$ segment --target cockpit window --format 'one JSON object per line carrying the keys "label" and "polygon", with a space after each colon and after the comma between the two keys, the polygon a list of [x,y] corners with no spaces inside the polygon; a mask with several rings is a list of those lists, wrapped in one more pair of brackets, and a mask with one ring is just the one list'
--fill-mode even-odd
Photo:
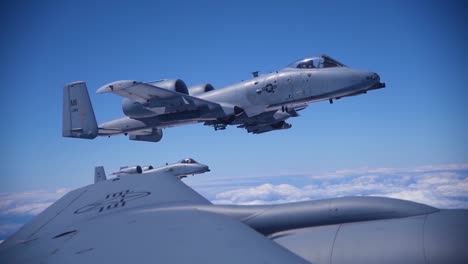
{"label": "cockpit window", "polygon": [[302,61],[297,64],[297,68],[316,68],[318,65],[318,61],[315,61],[315,63],[314,63],[314,59],[306,59]]}
{"label": "cockpit window", "polygon": [[184,159],[180,161],[179,162],[179,163],[190,164],[197,163],[194,159],[190,158],[186,158],[188,159]]}
{"label": "cockpit window", "polygon": [[294,62],[287,66],[291,68],[304,69],[325,68],[340,67],[344,67],[345,65],[335,60],[330,57],[325,55],[320,55],[322,56],[316,57],[307,58]]}

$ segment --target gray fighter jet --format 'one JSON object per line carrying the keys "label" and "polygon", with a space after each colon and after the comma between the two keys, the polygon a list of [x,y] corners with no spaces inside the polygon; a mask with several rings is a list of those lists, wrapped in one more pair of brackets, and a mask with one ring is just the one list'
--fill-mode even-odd
{"label": "gray fighter jet", "polygon": [[286,204],[254,206],[224,205],[214,205],[186,185],[168,170],[150,170],[146,173],[128,173],[124,176],[106,179],[103,168],[98,166],[95,175],[96,183],[70,192],[52,205],[0,245],[0,263],[112,263],[117,264],[140,263],[282,263],[312,263],[316,264],[343,263],[468,263],[468,210],[444,210],[413,202],[379,197],[348,197]]}
{"label": "gray fighter jet", "polygon": [[[166,165],[154,168],[154,167],[150,165],[146,166],[138,166],[140,165],[133,166],[129,166],[121,167],[119,171],[113,172],[112,175],[120,176],[136,174],[145,173],[152,173],[167,172],[173,175],[179,179],[185,178],[189,175],[201,174],[210,171],[209,166],[199,163],[191,158],[187,158],[179,161],[175,163],[170,164],[166,163]],[[95,178],[101,180],[105,180],[106,178],[103,168],[100,169],[102,167],[96,167]],[[98,168],[103,172],[101,173],[97,173]]]}
{"label": "gray fighter jet", "polygon": [[385,87],[378,74],[350,68],[326,55],[315,57],[298,60],[282,70],[259,76],[256,71],[253,78],[216,90],[209,83],[189,87],[181,80],[164,80],[145,82],[130,80],[118,81],[107,84],[98,89],[96,93],[112,93],[124,97],[122,106],[125,117],[106,122],[98,126],[84,81],[65,84],[64,91],[63,114],[63,137],[94,139],[98,136],[109,136],[121,134],[128,135],[130,140],[157,142],[163,137],[162,129],[186,124],[201,123],[212,126],[217,130],[224,129],[230,124],[245,129],[250,133],[258,134],[271,131],[292,128],[286,121],[289,117],[298,117],[298,112],[314,102],[327,100],[331,103],[336,99],[363,94],[368,91]]}

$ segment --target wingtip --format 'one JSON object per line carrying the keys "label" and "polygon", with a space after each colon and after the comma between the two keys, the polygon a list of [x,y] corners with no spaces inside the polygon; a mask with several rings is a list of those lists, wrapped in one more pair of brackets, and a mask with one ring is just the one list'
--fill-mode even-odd
{"label": "wingtip", "polygon": [[122,80],[120,81],[116,81],[105,85],[96,90],[96,92],[97,94],[102,93],[106,93],[124,89],[131,87],[138,83],[137,81],[129,80]]}
{"label": "wingtip", "polygon": [[105,93],[110,91],[109,86],[110,85],[106,85],[104,86],[103,86],[99,88],[96,90],[96,94]]}

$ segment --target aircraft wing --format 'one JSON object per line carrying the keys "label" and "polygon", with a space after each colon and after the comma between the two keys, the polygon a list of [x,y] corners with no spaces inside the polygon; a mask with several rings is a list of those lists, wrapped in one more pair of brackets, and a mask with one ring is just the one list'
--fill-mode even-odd
{"label": "aircraft wing", "polygon": [[149,173],[125,176],[104,181],[75,190],[67,194],[26,225],[12,237],[0,245],[0,263],[7,263],[141,263],[308,263],[301,258],[263,236],[241,222],[229,217],[214,213],[197,210],[193,205],[206,205],[211,203],[169,173]]}
{"label": "aircraft wing", "polygon": [[207,107],[209,111],[220,107],[219,104],[181,93],[163,88],[158,86],[158,82],[144,83],[146,82],[131,81],[125,80],[123,81],[117,81],[103,86],[97,90],[97,93],[113,93],[132,100],[141,104],[149,110],[162,114],[167,113],[178,112],[197,109],[201,107]]}

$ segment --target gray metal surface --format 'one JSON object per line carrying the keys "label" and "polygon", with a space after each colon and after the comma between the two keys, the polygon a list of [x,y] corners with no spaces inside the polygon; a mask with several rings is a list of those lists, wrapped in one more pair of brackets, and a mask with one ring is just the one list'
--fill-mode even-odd
{"label": "gray metal surface", "polygon": [[331,263],[335,264],[354,263],[461,263],[468,263],[468,252],[466,248],[468,244],[468,210],[443,210],[423,215],[403,218],[333,225],[292,230],[277,234],[273,237],[276,242],[313,263]]}
{"label": "gray metal surface", "polygon": [[76,231],[56,238],[43,236],[29,247],[1,263],[134,263],[282,263],[308,263],[280,246],[262,236],[243,224],[223,216],[192,210],[172,210],[168,209],[150,213],[131,211],[106,217],[99,217],[89,221],[85,221],[69,226],[69,230]]}
{"label": "gray metal surface", "polygon": [[[64,117],[63,136],[70,137],[93,138],[97,136],[108,136],[122,134],[128,135],[130,140],[159,142],[163,135],[161,129],[176,126],[198,123],[212,126],[217,130],[222,130],[231,125],[246,129],[250,133],[258,134],[272,131],[288,129],[292,127],[286,120],[298,116],[298,111],[306,108],[308,104],[324,100],[332,100],[363,94],[369,91],[385,87],[376,73],[353,69],[348,67],[325,55],[313,58],[308,58],[291,64],[282,70],[259,76],[215,90],[210,84],[195,85],[189,88],[182,80],[163,80],[148,82],[129,80],[116,81],[105,85],[98,89],[96,93],[112,93],[123,97],[122,109],[126,116],[100,124],[97,132],[94,125],[96,117],[90,115],[92,108],[83,82],[67,84],[64,91]],[[79,100],[86,103],[76,105],[72,95],[89,100]],[[77,111],[87,115],[69,115]]]}
{"label": "gray metal surface", "polygon": [[424,224],[424,247],[425,257],[428,263],[440,264],[445,263],[468,263],[468,210],[442,210],[438,213],[428,215]]}

